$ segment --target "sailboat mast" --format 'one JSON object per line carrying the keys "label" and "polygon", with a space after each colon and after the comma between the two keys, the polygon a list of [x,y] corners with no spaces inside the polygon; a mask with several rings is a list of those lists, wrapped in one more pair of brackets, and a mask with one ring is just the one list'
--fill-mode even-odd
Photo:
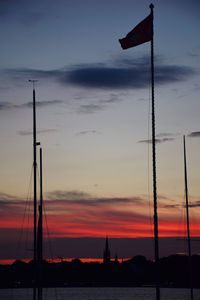
{"label": "sailboat mast", "polygon": [[42,156],[42,148],[40,148],[40,202],[39,209],[40,221],[39,225],[40,235],[40,246],[39,261],[42,262],[43,258],[43,176],[42,178],[43,173]]}
{"label": "sailboat mast", "polygon": [[38,300],[42,300],[43,295],[42,288],[42,273],[43,265],[42,267],[43,257],[43,187],[42,168],[42,148],[40,148],[40,197],[39,210],[38,227],[37,242],[37,246],[38,246],[37,250],[38,268],[37,266],[38,274]]}
{"label": "sailboat mast", "polygon": [[193,300],[193,295],[192,278],[192,271],[191,248],[190,228],[189,208],[188,194],[188,190],[187,173],[187,168],[186,153],[186,149],[185,136],[183,136],[184,155],[184,169],[185,187],[185,191],[186,209],[186,213],[187,231],[188,248],[189,264],[189,268],[190,286],[190,290],[191,300]]}
{"label": "sailboat mast", "polygon": [[31,82],[33,86],[33,168],[34,174],[33,178],[34,192],[34,196],[33,203],[34,207],[33,226],[33,237],[34,235],[33,242],[33,253],[34,279],[33,296],[33,300],[36,300],[36,289],[37,273],[37,269],[36,271],[37,265],[37,147],[36,128],[36,103],[35,86],[35,82],[38,80],[29,80],[29,82]]}

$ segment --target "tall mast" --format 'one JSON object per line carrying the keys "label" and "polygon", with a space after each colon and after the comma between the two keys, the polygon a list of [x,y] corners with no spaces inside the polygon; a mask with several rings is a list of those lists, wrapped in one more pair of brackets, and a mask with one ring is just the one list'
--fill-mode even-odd
{"label": "tall mast", "polygon": [[184,169],[185,187],[185,192],[186,208],[186,212],[187,230],[188,250],[189,268],[189,272],[190,288],[190,292],[191,300],[193,300],[193,295],[192,278],[192,267],[191,250],[191,244],[190,231],[190,227],[189,210],[188,192],[187,174],[187,168],[186,153],[186,149],[185,136],[183,136],[184,155]]}
{"label": "tall mast", "polygon": [[36,129],[36,105],[35,86],[35,82],[37,82],[37,80],[29,80],[29,82],[31,82],[33,86],[33,162],[34,176],[33,180],[34,188],[34,198],[33,202],[34,206],[33,229],[34,240],[33,241],[33,257],[34,275],[34,281],[33,296],[33,300],[36,300],[36,292],[37,272],[36,270],[37,266],[37,148]]}
{"label": "tall mast", "polygon": [[[155,257],[156,277],[156,300],[160,300],[160,296],[159,277],[159,265],[158,267],[159,261],[159,251],[158,230],[158,224],[157,203],[157,192],[156,171],[156,149],[155,128],[155,111],[154,90],[154,34],[153,21],[152,22],[152,29],[151,50],[151,86],[152,106],[152,151],[153,171],[153,200],[154,206],[154,239]],[[153,19],[153,12],[154,6],[151,2],[150,7],[152,17],[152,21]]]}
{"label": "tall mast", "polygon": [[42,148],[40,148],[40,196],[39,213],[39,217],[40,219],[38,223],[39,231],[40,235],[38,259],[41,262],[43,259],[43,176],[42,178],[43,174],[42,155]]}
{"label": "tall mast", "polygon": [[37,268],[38,272],[38,300],[42,300],[42,273],[43,249],[43,188],[42,169],[42,148],[40,148],[40,194],[39,213],[38,224],[37,243],[37,256],[38,264]]}

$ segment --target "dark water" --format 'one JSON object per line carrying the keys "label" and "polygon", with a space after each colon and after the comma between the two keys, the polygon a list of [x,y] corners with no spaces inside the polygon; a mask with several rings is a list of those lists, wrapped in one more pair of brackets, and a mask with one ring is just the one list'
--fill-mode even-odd
{"label": "dark water", "polygon": [[[53,289],[44,289],[43,294],[43,300],[155,300],[155,290],[152,288],[59,288]],[[32,290],[28,289],[15,289],[11,290],[7,289],[2,289],[4,290],[0,290],[0,300],[32,300]],[[161,300],[190,300],[190,295],[189,290],[185,289],[161,289]],[[200,290],[194,290],[194,300],[200,300]]]}

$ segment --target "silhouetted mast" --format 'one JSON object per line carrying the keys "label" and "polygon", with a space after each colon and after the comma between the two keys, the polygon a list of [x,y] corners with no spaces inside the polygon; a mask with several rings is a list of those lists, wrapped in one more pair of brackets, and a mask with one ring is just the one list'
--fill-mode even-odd
{"label": "silhouetted mast", "polygon": [[42,148],[40,148],[40,196],[39,211],[38,224],[37,243],[37,260],[38,264],[37,268],[38,272],[38,300],[42,300],[42,278],[43,278],[42,274],[43,266],[42,267],[43,259],[43,190],[42,165]]}
{"label": "silhouetted mast", "polygon": [[154,17],[153,12],[154,5],[152,3],[150,6],[152,18],[152,29],[151,50],[151,86],[152,106],[152,152],[153,172],[153,196],[154,202],[153,200],[154,206],[154,238],[155,256],[156,276],[156,300],[160,300],[160,293],[159,274],[159,250],[158,229],[158,224],[157,203],[157,197],[156,166],[156,149],[155,128],[155,109],[154,88],[154,34],[153,21]]}
{"label": "silhouetted mast", "polygon": [[36,105],[35,86],[35,82],[37,82],[37,80],[29,80],[29,82],[31,82],[33,86],[33,163],[34,175],[33,179],[34,191],[34,208],[33,225],[34,229],[33,230],[34,237],[33,244],[33,253],[34,277],[33,297],[33,300],[36,300],[36,293],[37,273],[37,148],[36,129]]}
{"label": "silhouetted mast", "polygon": [[187,175],[187,168],[186,153],[186,149],[185,136],[183,136],[184,155],[184,169],[185,187],[185,192],[186,208],[186,212],[187,230],[188,250],[189,266],[189,274],[190,286],[190,290],[191,300],[193,300],[193,296],[192,277],[192,267],[191,246],[190,229],[189,209],[188,192]]}

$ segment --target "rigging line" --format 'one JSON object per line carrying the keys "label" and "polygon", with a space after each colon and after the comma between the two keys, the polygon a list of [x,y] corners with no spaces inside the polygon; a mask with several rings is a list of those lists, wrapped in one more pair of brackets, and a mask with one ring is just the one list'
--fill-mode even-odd
{"label": "rigging line", "polygon": [[188,198],[189,203],[190,215],[190,228],[191,236],[193,239],[196,235],[197,234],[195,228],[198,228],[199,225],[197,221],[198,219],[196,213],[195,206],[192,205],[192,201],[191,200],[192,196],[189,195]]}
{"label": "rigging line", "polygon": [[181,206],[179,218],[177,224],[178,222],[177,229],[177,234],[178,240],[182,241],[182,247],[181,252],[185,254],[187,253],[186,239],[185,238],[187,234],[186,225],[186,220],[185,203],[185,199],[183,194],[182,203],[181,201]]}
{"label": "rigging line", "polygon": [[185,202],[185,190],[184,192],[184,196],[183,203],[182,208],[183,206],[183,227],[182,234],[183,238],[182,236],[184,242],[183,244],[184,246],[182,247],[184,247],[183,251],[184,249],[184,253],[186,256],[188,251],[187,248],[187,232],[186,221],[186,217]]}
{"label": "rigging line", "polygon": [[[29,196],[29,191],[30,189],[33,170],[33,168],[31,168],[29,184],[28,185],[28,190],[24,208],[22,220],[19,232],[17,244],[17,250],[18,254],[17,257],[20,257],[20,250],[23,249],[24,255],[22,252],[22,257],[25,256],[25,251],[24,247],[22,247],[22,242],[24,233],[25,221],[26,215],[30,216],[29,215],[29,211],[30,201],[28,194]],[[14,296],[14,291],[12,288],[11,293],[11,299],[15,299]],[[26,244],[26,235],[25,237],[25,246]],[[28,214],[27,212],[28,210]]]}
{"label": "rigging line", "polygon": [[184,237],[185,227],[185,209],[183,209],[184,207],[184,195],[181,202],[180,200],[181,204],[180,202],[180,207],[178,207],[180,213],[179,214],[177,220],[177,231],[176,233],[178,238],[182,238]]}
{"label": "rigging line", "polygon": [[[53,258],[53,250],[51,241],[50,237],[50,233],[48,224],[46,210],[45,204],[43,201],[43,206],[44,216],[46,228],[47,236],[48,245],[49,245],[50,258]],[[56,288],[54,289],[55,293],[55,300],[58,300],[57,292]]]}
{"label": "rigging line", "polygon": [[[30,204],[30,200],[29,195],[31,187],[31,183],[33,174],[33,166],[31,169],[31,173],[29,181],[28,190],[26,199],[25,206],[23,214],[21,226],[20,230],[19,235],[17,246],[18,253],[21,248],[22,240],[24,233],[25,222],[26,214],[28,217],[28,225],[29,223]],[[25,242],[25,246],[26,244],[27,232],[26,231]]]}
{"label": "rigging line", "polygon": [[[188,235],[187,225],[186,224],[187,220],[186,205],[185,201],[186,197],[186,189],[184,189],[184,197],[183,204],[184,218],[183,222],[184,226],[184,232],[183,230],[184,237],[183,235],[184,241],[184,255],[187,256],[188,256],[189,262],[188,261],[189,267],[188,265],[189,272],[186,272],[186,280],[189,282],[191,279],[190,285],[192,282],[192,271],[190,263],[191,265],[192,263],[192,259],[190,262],[190,260],[192,257],[192,252],[189,254],[191,254],[191,258],[189,255],[188,242],[189,242]],[[191,284],[190,288],[187,289],[188,295],[188,300],[193,299],[193,289]],[[190,277],[188,278],[187,279],[187,274]],[[189,195],[188,197],[188,203],[189,201]],[[191,294],[191,290],[192,292],[192,297]]]}
{"label": "rigging line", "polygon": [[[27,195],[28,201],[28,205],[29,203],[28,207],[27,222],[27,228],[25,242],[25,246],[24,251],[25,249],[30,251],[30,248],[27,247],[31,247],[27,243],[31,241],[29,226],[30,224],[31,208],[32,198],[32,184],[33,172],[34,168],[32,164],[31,176],[29,185],[28,196]],[[32,248],[31,249],[32,251]]]}

